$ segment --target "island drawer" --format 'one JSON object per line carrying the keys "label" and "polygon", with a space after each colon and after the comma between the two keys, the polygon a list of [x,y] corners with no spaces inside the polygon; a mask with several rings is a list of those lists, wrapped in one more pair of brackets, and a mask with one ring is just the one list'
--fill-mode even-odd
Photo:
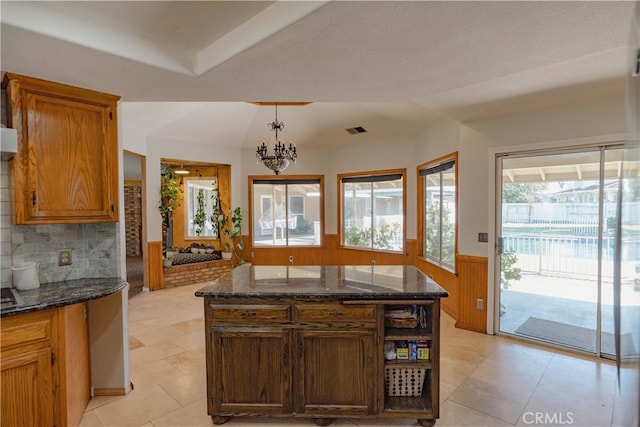
{"label": "island drawer", "polygon": [[266,323],[276,323],[289,322],[291,319],[291,312],[290,305],[286,304],[267,304],[261,305],[249,304],[245,305],[241,304],[210,304],[210,319],[214,322],[245,323],[251,323],[255,324]]}
{"label": "island drawer", "polygon": [[355,321],[367,323],[376,323],[376,305],[351,305],[349,306],[338,303],[309,303],[307,304],[299,304],[295,306],[296,320],[303,322],[312,322],[316,321],[323,322],[329,321],[333,322],[346,321]]}

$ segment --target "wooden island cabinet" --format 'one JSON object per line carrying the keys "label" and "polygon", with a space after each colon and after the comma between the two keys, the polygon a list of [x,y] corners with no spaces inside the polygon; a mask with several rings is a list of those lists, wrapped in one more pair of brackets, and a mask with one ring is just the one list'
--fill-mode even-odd
{"label": "wooden island cabinet", "polygon": [[[254,266],[244,265],[197,292],[197,296],[203,297],[205,314],[208,411],[215,424],[222,424],[234,416],[280,416],[312,418],[318,425],[328,425],[334,418],[415,418],[423,426],[433,426],[439,415],[439,334],[440,298],[448,296],[447,292],[412,266],[299,266]],[[409,308],[409,323],[391,323],[388,315],[398,308]],[[399,359],[385,360],[385,352],[397,344]],[[410,343],[412,354],[403,359],[402,343]]]}

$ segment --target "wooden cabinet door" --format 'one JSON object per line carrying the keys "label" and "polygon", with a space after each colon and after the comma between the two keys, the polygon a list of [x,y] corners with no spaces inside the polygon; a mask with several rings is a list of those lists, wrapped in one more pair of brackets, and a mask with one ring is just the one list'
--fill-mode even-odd
{"label": "wooden cabinet door", "polygon": [[290,334],[289,329],[275,327],[271,328],[247,327],[214,327],[212,334],[212,375],[215,381],[209,381],[209,395],[212,396],[215,415],[223,415],[236,413],[253,414],[280,414],[290,412],[291,366],[289,351]]}
{"label": "wooden cabinet door", "polygon": [[8,73],[4,79],[9,98],[10,126],[17,128],[19,141],[17,154],[14,159],[14,171],[16,194],[16,223],[21,224],[98,222],[115,222],[118,218],[118,188],[117,184],[118,164],[116,113],[118,97]]}
{"label": "wooden cabinet door", "polygon": [[296,411],[307,415],[342,414],[354,415],[359,414],[373,414],[376,410],[377,379],[376,348],[376,329],[366,329],[345,331],[308,329],[298,331],[296,338],[297,355],[296,366],[297,406]]}
{"label": "wooden cabinet door", "polygon": [[2,409],[1,426],[16,426],[27,427],[54,426],[53,386],[51,356],[52,352],[50,346],[31,351],[6,357],[3,355],[1,363],[1,405]]}
{"label": "wooden cabinet door", "polygon": [[61,357],[60,363],[64,365],[64,401],[59,403],[66,408],[67,424],[71,426],[79,425],[82,417],[91,397],[91,377],[89,332],[87,303],[79,303],[60,308],[64,314],[64,357]]}

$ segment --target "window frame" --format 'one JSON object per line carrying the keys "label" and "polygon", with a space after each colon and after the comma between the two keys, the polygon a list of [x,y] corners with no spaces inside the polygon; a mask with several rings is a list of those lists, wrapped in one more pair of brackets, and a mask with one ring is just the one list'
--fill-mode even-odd
{"label": "window frame", "polygon": [[[382,252],[392,254],[407,254],[407,209],[406,168],[397,169],[379,170],[356,172],[341,174],[337,175],[338,214],[338,237],[339,247],[344,249],[377,252]],[[344,205],[343,180],[353,178],[381,177],[387,175],[402,175],[402,249],[398,251],[386,249],[379,249],[371,247],[366,247],[346,246],[344,243],[345,236]]]}
{"label": "window frame", "polygon": [[[284,176],[262,175],[248,176],[248,215],[249,241],[253,247],[259,248],[263,250],[285,248],[318,248],[323,247],[325,243],[324,234],[325,227],[324,208],[325,193],[324,186],[324,175],[290,175]],[[254,206],[254,183],[268,182],[282,182],[274,185],[296,184],[296,181],[318,181],[319,191],[319,218],[320,224],[319,237],[320,241],[318,245],[292,245],[288,244],[288,238],[286,245],[260,246],[255,246],[254,233],[254,209],[262,209]],[[287,204],[290,201],[288,195]],[[305,205],[305,212],[306,210],[306,202]]]}
{"label": "window frame", "polygon": [[[195,207],[197,204],[197,196],[195,190],[193,193],[193,198],[189,196],[189,182],[206,181],[215,182],[215,185],[212,185],[212,192],[219,192],[219,181],[217,176],[186,176],[182,178],[183,182],[184,213],[183,217],[184,225],[184,235],[183,239],[186,241],[211,240],[218,240],[221,238],[217,234],[197,236],[194,228],[194,234],[189,234],[190,226],[190,211],[193,206],[195,214]],[[208,222],[213,212],[212,206],[208,202],[209,200],[205,199],[205,221]]]}
{"label": "window frame", "polygon": [[[417,180],[418,228],[418,241],[417,248],[419,257],[434,266],[457,275],[458,261],[458,251],[459,235],[458,231],[459,217],[459,169],[458,152],[453,152],[417,166],[416,170]],[[426,255],[425,228],[426,209],[425,190],[425,176],[422,175],[422,171],[444,165],[453,161],[455,169],[454,173],[455,181],[455,211],[454,216],[455,220],[454,231],[454,244],[453,267],[448,266],[447,264],[442,263],[442,253],[440,253],[440,258],[437,260]]]}

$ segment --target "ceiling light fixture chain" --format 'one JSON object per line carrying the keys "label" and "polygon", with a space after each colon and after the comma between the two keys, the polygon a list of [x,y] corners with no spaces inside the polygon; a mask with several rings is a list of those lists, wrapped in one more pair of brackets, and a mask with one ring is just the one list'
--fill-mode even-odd
{"label": "ceiling light fixture chain", "polygon": [[258,161],[263,163],[266,167],[274,171],[277,176],[281,171],[285,169],[291,162],[295,163],[297,156],[297,149],[294,141],[290,141],[288,148],[281,137],[281,133],[284,127],[284,122],[278,121],[277,112],[277,102],[275,105],[275,120],[267,125],[270,130],[275,133],[275,137],[272,150],[270,150],[265,139],[261,139],[258,143],[256,154]]}

